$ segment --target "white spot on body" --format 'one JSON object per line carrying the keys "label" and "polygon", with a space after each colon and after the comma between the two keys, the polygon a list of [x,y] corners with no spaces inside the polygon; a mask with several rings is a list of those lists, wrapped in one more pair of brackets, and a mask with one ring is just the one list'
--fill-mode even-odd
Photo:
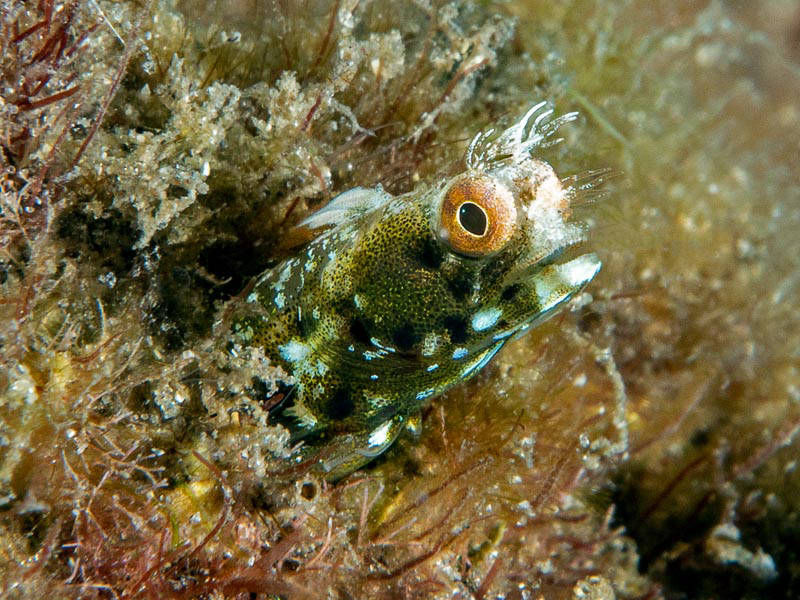
{"label": "white spot on body", "polygon": [[452,354],[452,358],[455,360],[459,360],[462,359],[468,355],[468,351],[466,348],[462,347],[458,347],[456,348],[455,348]]}
{"label": "white spot on body", "polygon": [[503,312],[499,308],[493,307],[475,313],[472,318],[472,328],[476,331],[483,331],[492,327],[496,324]]}
{"label": "white spot on body", "polygon": [[278,347],[281,356],[286,360],[293,363],[304,360],[311,353],[311,348],[305,344],[295,340],[291,340]]}
{"label": "white spot on body", "polygon": [[471,297],[471,302],[474,304],[480,303],[481,298],[480,290],[481,291],[480,283],[476,281],[473,286]]}
{"label": "white spot on body", "polygon": [[432,332],[425,335],[423,340],[422,347],[422,355],[426,357],[433,356],[440,345],[443,337],[438,334]]}
{"label": "white spot on body", "polygon": [[363,356],[365,360],[370,361],[376,358],[383,358],[386,353],[382,351],[368,351],[363,351]]}
{"label": "white spot on body", "polygon": [[393,421],[389,420],[382,424],[370,433],[368,440],[369,445],[373,447],[384,445],[388,440],[389,432]]}
{"label": "white spot on body", "polygon": [[439,368],[439,365],[435,363],[426,368],[426,369],[427,372],[431,372]]}
{"label": "white spot on body", "polygon": [[285,297],[283,293],[282,292],[278,292],[274,297],[274,303],[277,308],[281,310],[285,307]]}
{"label": "white spot on body", "polygon": [[374,408],[379,409],[389,405],[390,403],[388,399],[381,397],[372,397],[368,398],[369,404]]}
{"label": "white spot on body", "polygon": [[[328,366],[321,360],[317,360],[315,368],[316,370],[316,374],[321,375],[319,376],[325,375],[328,371]],[[312,367],[312,373],[314,372]]]}
{"label": "white spot on body", "polygon": [[434,388],[430,388],[425,390],[424,390],[416,394],[416,400],[422,400],[431,396],[434,394],[435,390]]}
{"label": "white spot on body", "polygon": [[396,348],[386,345],[384,345],[378,338],[372,337],[370,339],[371,344],[383,351],[388,352],[392,352],[392,353],[396,352]]}
{"label": "white spot on body", "polygon": [[370,377],[371,380],[378,380],[379,376],[376,374],[371,374]]}

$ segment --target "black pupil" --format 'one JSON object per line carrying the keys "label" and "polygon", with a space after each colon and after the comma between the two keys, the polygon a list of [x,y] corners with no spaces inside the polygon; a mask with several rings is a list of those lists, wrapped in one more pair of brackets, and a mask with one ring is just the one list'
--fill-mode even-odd
{"label": "black pupil", "polygon": [[476,236],[482,236],[486,233],[487,227],[487,218],[486,214],[482,208],[475,204],[470,202],[466,202],[459,207],[458,218],[461,225],[466,231]]}

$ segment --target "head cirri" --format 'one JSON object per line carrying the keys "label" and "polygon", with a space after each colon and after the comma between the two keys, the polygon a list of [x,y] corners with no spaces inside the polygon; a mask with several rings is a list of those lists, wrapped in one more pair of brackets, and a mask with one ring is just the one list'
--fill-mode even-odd
{"label": "head cirri", "polygon": [[293,376],[295,389],[279,414],[298,440],[312,435],[323,443],[318,465],[331,480],[345,475],[386,450],[404,427],[416,427],[418,411],[430,398],[475,374],[510,340],[553,315],[594,277],[602,264],[593,252],[560,262],[561,254],[585,241],[581,226],[568,222],[570,189],[565,189],[551,166],[530,156],[531,150],[556,142],[551,138],[560,125],[575,118],[574,112],[554,119],[546,103],[539,103],[499,136],[492,130],[477,134],[466,151],[466,172],[395,198],[380,189],[357,188],[344,192],[300,224],[322,232],[296,255],[259,276],[232,328],[237,344],[257,346]]}

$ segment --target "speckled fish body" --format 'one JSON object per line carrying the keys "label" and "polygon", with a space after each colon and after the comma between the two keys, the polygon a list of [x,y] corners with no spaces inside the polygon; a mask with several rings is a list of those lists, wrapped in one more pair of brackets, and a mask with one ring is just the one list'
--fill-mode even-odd
{"label": "speckled fish body", "polygon": [[[584,241],[581,228],[567,222],[569,194],[548,164],[529,157],[530,150],[543,143],[571,114],[552,120],[539,104],[520,121],[500,135],[479,134],[470,145],[463,174],[395,198],[380,189],[354,189],[340,195],[302,224],[314,229],[327,228],[298,254],[259,276],[246,302],[253,310],[233,323],[239,343],[259,346],[294,377],[296,388],[287,410],[297,440],[312,434],[325,440],[327,450],[319,464],[331,479],[346,474],[384,451],[430,398],[475,374],[509,341],[555,313],[597,273],[601,264],[594,254],[582,254],[566,262],[556,262],[563,251]],[[538,112],[538,117],[527,132],[528,120]]]}

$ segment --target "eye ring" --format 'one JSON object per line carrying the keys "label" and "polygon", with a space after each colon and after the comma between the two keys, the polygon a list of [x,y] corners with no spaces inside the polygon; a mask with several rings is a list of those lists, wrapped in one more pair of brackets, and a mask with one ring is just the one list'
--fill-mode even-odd
{"label": "eye ring", "polygon": [[471,175],[459,179],[445,192],[439,215],[438,236],[456,252],[468,256],[476,257],[488,255],[499,250],[506,244],[513,234],[517,218],[516,205],[512,194],[506,187],[494,179],[483,175]]}

